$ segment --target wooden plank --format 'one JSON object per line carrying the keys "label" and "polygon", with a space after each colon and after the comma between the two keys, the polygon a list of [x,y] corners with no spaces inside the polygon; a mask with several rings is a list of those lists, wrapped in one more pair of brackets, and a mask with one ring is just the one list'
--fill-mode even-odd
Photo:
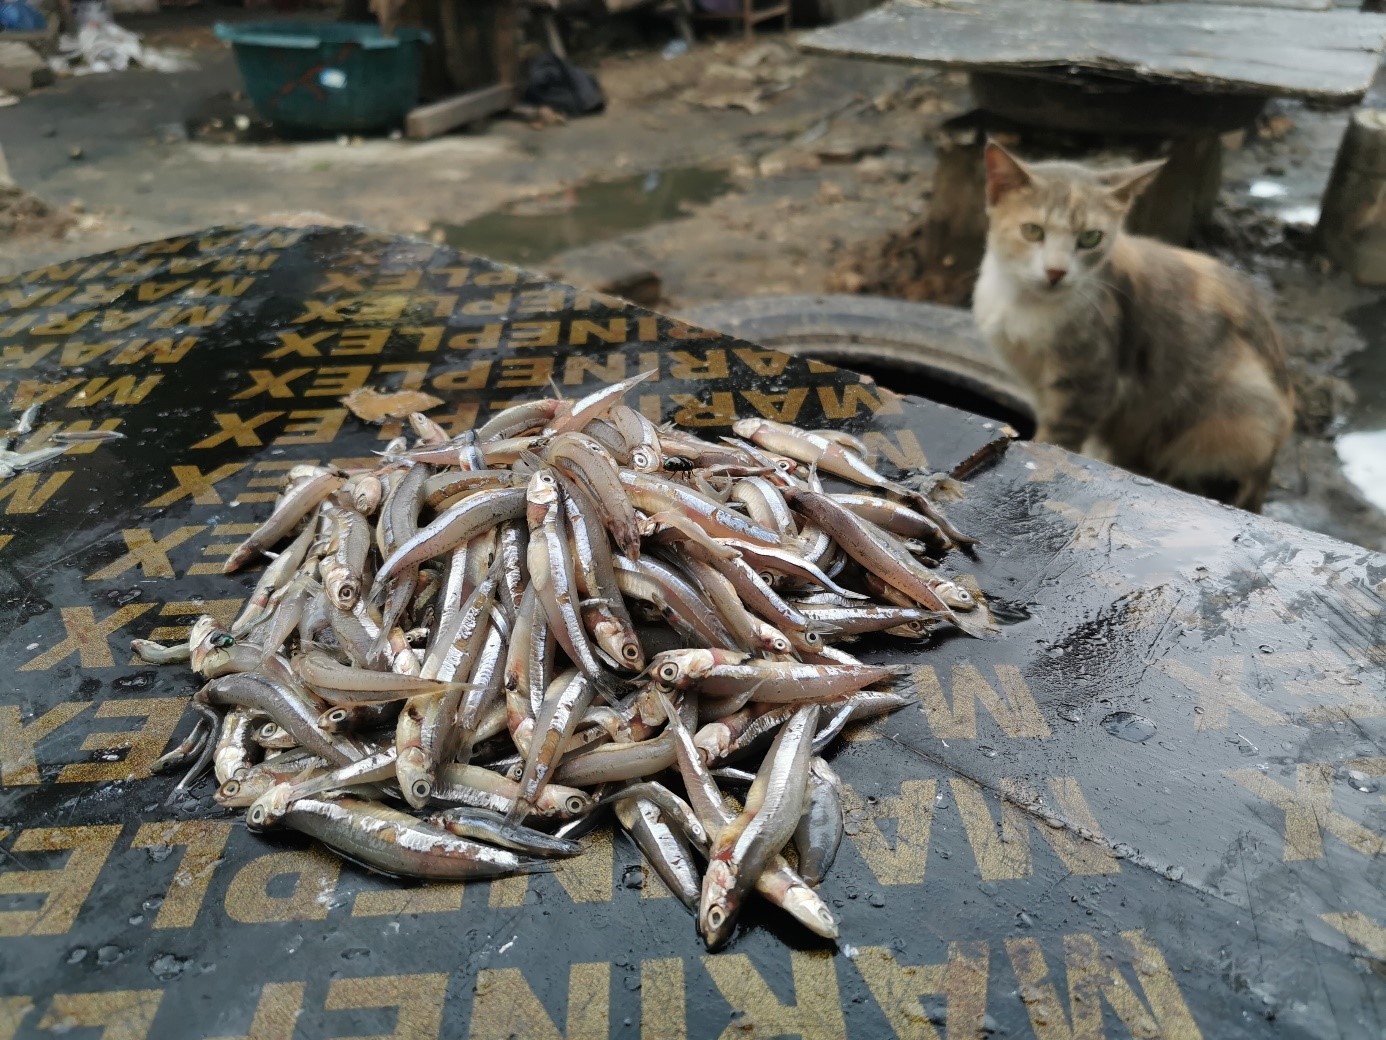
{"label": "wooden plank", "polygon": [[[1334,5],[1333,0],[1188,0],[1188,2],[1219,6],[1228,6],[1291,9],[1324,11],[1331,9]],[[1165,0],[1156,0],[1156,2],[1165,2]]]}
{"label": "wooden plank", "polygon": [[506,110],[515,102],[515,89],[513,85],[504,83],[478,89],[447,99],[413,109],[406,118],[406,136],[415,139],[433,137],[459,126]]}
{"label": "wooden plank", "polygon": [[850,22],[810,32],[799,41],[808,51],[942,66],[973,71],[1070,70],[1157,83],[1185,84],[1204,91],[1257,94],[1341,103],[1357,102],[1370,86],[1386,36],[1386,19],[1351,11],[1312,12],[1217,6],[1193,3],[1130,5],[1043,2],[1038,0],[948,0],[947,6],[925,6],[922,1],[897,0]]}

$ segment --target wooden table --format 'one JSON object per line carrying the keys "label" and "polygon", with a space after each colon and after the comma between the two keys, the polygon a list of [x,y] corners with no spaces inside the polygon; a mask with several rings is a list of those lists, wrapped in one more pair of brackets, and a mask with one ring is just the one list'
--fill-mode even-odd
{"label": "wooden table", "polygon": [[958,132],[940,156],[940,181],[971,185],[971,191],[934,197],[940,256],[965,265],[981,253],[981,138],[990,130],[1017,132],[1032,154],[1057,151],[1054,134],[1119,137],[1137,152],[1170,154],[1170,165],[1138,203],[1130,219],[1134,229],[1183,244],[1210,213],[1221,185],[1221,133],[1250,125],[1269,98],[1282,98],[1344,106],[1360,100],[1372,82],[1386,38],[1386,18],[1350,11],[1311,11],[1175,3],[1146,5],[1060,2],[1053,0],[940,0],[936,3],[895,1],[852,21],[807,33],[799,43],[812,52],[961,70],[968,73],[978,110],[947,128]]}
{"label": "wooden table", "polygon": [[1282,97],[1346,104],[1360,100],[1372,81],[1386,37],[1386,19],[1349,11],[1312,12],[1178,3],[1145,5],[1054,2],[1047,0],[940,0],[935,4],[895,1],[851,21],[811,32],[800,40],[805,49],[832,54],[901,61],[975,72],[1094,78],[1189,88],[1200,93]]}

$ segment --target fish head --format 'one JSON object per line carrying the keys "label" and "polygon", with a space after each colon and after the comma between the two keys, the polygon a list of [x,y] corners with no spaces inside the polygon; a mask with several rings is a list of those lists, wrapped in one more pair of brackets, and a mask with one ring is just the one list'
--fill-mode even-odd
{"label": "fish head", "polygon": [[694,744],[703,755],[704,761],[708,763],[719,761],[729,753],[733,737],[730,728],[721,722],[711,722],[700,727],[694,737]]}
{"label": "fish head", "polygon": [[542,522],[551,509],[557,508],[559,500],[557,481],[552,471],[546,468],[539,468],[530,476],[526,489],[526,515],[531,528]]}
{"label": "fish head", "polygon": [[194,624],[189,639],[191,667],[205,678],[212,678],[222,673],[218,671],[230,661],[230,648],[235,645],[235,639],[212,617],[203,614]]}
{"label": "fish head", "polygon": [[968,610],[976,608],[976,599],[965,589],[953,582],[944,580],[933,589],[949,607],[958,610]]}
{"label": "fish head", "polygon": [[247,811],[246,819],[247,825],[251,830],[260,830],[274,825],[279,822],[294,800],[292,784],[278,782],[254,800]]}
{"label": "fish head", "polygon": [[255,774],[243,777],[227,779],[214,794],[215,801],[220,805],[230,808],[243,808],[253,803],[256,799],[273,785],[274,780],[262,774]]}
{"label": "fish head", "polygon": [[335,734],[343,731],[350,719],[350,712],[345,707],[335,706],[322,713],[318,719],[318,723],[323,730],[329,733]]}
{"label": "fish head", "polygon": [[383,488],[380,479],[374,475],[364,475],[357,478],[352,496],[352,501],[355,508],[366,517],[372,515],[379,506],[383,493]]}
{"label": "fish head", "polygon": [[716,663],[713,651],[702,649],[679,649],[661,652],[655,656],[646,670],[654,681],[666,690],[684,687],[705,675]]}
{"label": "fish head", "polygon": [[658,453],[645,445],[639,445],[630,452],[631,468],[639,472],[659,472],[663,467],[663,461]]}
{"label": "fish head", "polygon": [[638,672],[646,668],[643,649],[637,639],[622,625],[612,617],[602,617],[591,626],[593,637],[599,648],[614,666],[621,670]]}
{"label": "fish head", "polygon": [[752,418],[735,420],[732,428],[735,436],[751,440],[765,425],[763,420]]}
{"label": "fish head", "polygon": [[361,588],[359,582],[343,569],[333,573],[331,577],[327,578],[325,586],[329,597],[337,608],[345,612],[350,612],[360,599]]}
{"label": "fish head", "polygon": [[432,794],[434,786],[434,774],[426,754],[420,746],[410,746],[399,751],[396,764],[396,773],[400,788],[407,802],[416,809],[424,808]]}
{"label": "fish head", "polygon": [[594,799],[583,791],[554,784],[548,784],[540,793],[534,807],[535,813],[546,818],[566,820],[585,815],[593,809],[596,803]]}
{"label": "fish head", "polygon": [[795,885],[783,896],[782,905],[783,909],[815,934],[826,938],[835,939],[839,934],[838,924],[831,911],[821,898],[812,889],[802,885]]}
{"label": "fish head", "polygon": [[781,632],[765,622],[757,622],[756,627],[761,646],[769,653],[777,655],[785,655],[790,653],[793,648],[789,639]]}
{"label": "fish head", "polygon": [[736,876],[726,861],[714,858],[709,864],[704,880],[698,915],[698,928],[709,950],[715,949],[725,944],[734,932],[741,901],[741,895]]}

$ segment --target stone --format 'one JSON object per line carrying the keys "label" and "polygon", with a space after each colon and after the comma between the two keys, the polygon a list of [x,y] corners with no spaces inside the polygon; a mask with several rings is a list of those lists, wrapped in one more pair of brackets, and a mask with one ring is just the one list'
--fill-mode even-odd
{"label": "stone", "polygon": [[54,74],[36,50],[27,43],[0,40],[0,89],[15,93],[24,93],[37,87],[45,86],[53,82]]}

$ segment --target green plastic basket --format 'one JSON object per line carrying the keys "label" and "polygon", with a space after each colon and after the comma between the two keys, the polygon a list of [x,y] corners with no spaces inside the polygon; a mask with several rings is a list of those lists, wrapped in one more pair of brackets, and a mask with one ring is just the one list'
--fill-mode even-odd
{"label": "green plastic basket", "polygon": [[277,127],[290,131],[328,133],[377,130],[399,125],[417,101],[423,45],[432,39],[424,29],[397,27],[391,37],[384,36],[376,23],[344,23],[262,22],[215,26],[216,36],[232,45],[247,92],[259,113]]}

